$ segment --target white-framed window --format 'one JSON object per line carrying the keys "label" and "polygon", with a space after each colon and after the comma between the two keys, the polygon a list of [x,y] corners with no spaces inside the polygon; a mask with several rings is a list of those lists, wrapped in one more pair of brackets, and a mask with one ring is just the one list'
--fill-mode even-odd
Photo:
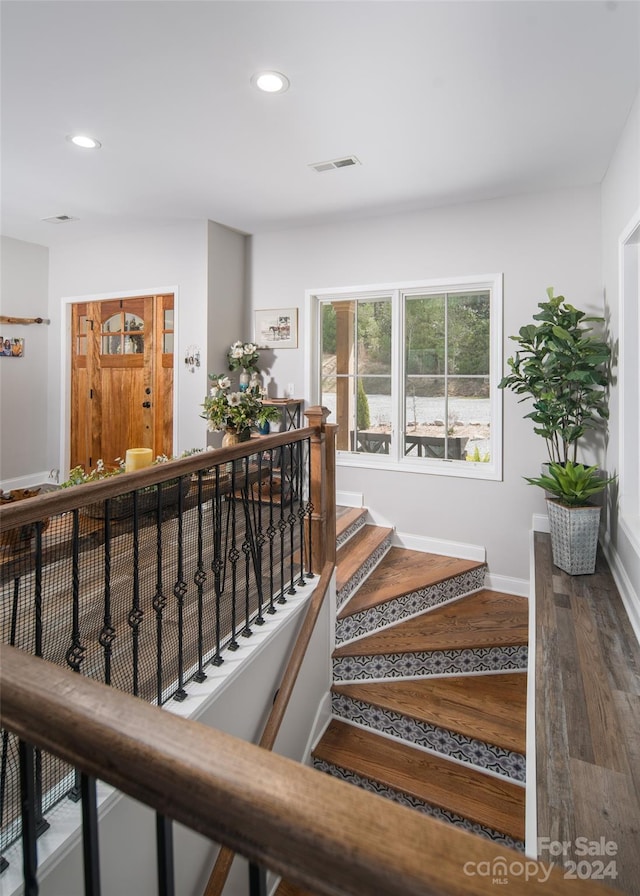
{"label": "white-framed window", "polygon": [[502,274],[308,291],[307,301],[312,333],[309,346],[311,396],[332,411],[329,421],[338,423],[337,446],[339,464],[404,470],[487,479],[502,479],[502,396],[497,387],[502,375]]}

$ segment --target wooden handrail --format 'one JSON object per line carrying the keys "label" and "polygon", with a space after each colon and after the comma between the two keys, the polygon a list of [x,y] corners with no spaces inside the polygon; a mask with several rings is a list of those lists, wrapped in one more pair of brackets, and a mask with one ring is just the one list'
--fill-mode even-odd
{"label": "wooden handrail", "polygon": [[[334,569],[333,563],[326,563],[308,608],[294,647],[283,675],[282,681],[258,745],[267,750],[272,750],[294,687],[321,609],[324,603]],[[231,849],[224,847],[219,852],[204,892],[204,896],[221,896],[235,855]]]}
{"label": "wooden handrail", "polygon": [[314,432],[313,428],[308,427],[262,437],[227,448],[220,448],[149,467],[141,470],[42,494],[29,499],[4,505],[0,510],[0,532],[39,521],[51,516],[76,509],[142,488],[151,486],[177,477],[191,475],[203,469],[225,464],[260,451],[265,451],[308,439]]}
{"label": "wooden handrail", "polygon": [[[0,687],[2,691],[2,724],[21,738],[64,759],[87,774],[95,776],[145,804],[322,896],[416,896],[496,894],[491,875],[484,872],[498,857],[522,871],[509,879],[509,896],[538,893],[542,896],[575,896],[576,890],[563,876],[563,870],[526,860],[522,855],[455,828],[192,720],[185,720],[145,702],[7,646],[0,647]],[[580,896],[616,893],[593,881],[578,881]]]}

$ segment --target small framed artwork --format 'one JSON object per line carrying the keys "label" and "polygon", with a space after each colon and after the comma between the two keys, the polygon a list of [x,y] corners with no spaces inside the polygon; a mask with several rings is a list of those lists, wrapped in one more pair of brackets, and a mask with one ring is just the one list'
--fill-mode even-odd
{"label": "small framed artwork", "polygon": [[0,336],[0,357],[22,357],[24,352],[24,338],[4,338]]}
{"label": "small framed artwork", "polygon": [[255,313],[255,342],[259,347],[276,348],[297,348],[298,342],[298,327],[297,323],[298,308],[288,309],[258,310]]}

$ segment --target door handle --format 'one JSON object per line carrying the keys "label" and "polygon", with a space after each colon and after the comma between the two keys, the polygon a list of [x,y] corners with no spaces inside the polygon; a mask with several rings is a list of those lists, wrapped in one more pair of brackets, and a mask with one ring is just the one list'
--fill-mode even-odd
{"label": "door handle", "polygon": [[145,401],[142,403],[142,407],[145,408],[150,408],[151,406],[151,402],[149,401]]}

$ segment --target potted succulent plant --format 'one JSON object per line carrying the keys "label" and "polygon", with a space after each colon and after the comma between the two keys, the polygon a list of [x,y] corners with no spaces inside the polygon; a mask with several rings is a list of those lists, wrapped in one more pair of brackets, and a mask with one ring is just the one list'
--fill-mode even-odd
{"label": "potted succulent plant", "polygon": [[536,478],[525,477],[529,483],[543,488],[547,493],[547,502],[554,564],[571,575],[588,574],[595,572],[601,506],[589,503],[591,498],[604,490],[615,477],[604,478],[596,466],[588,466],[568,460],[564,465],[553,461],[548,466],[548,472]]}
{"label": "potted succulent plant", "polygon": [[536,478],[525,477],[530,483],[544,488],[547,493],[554,563],[571,574],[594,572],[601,507],[589,504],[589,498],[603,490],[612,479],[603,477],[595,467],[587,467],[577,462],[578,441],[589,430],[605,430],[608,418],[608,389],[611,379],[611,350],[607,341],[593,335],[592,323],[602,323],[602,318],[587,315],[566,302],[563,296],[555,296],[551,286],[547,291],[548,301],[539,303],[539,312],[532,316],[537,323],[521,327],[518,335],[510,337],[518,343],[519,349],[507,362],[511,372],[502,379],[498,387],[510,389],[523,400],[531,400],[534,408],[524,416],[534,422],[534,431],[545,439],[549,461],[546,473]]}

